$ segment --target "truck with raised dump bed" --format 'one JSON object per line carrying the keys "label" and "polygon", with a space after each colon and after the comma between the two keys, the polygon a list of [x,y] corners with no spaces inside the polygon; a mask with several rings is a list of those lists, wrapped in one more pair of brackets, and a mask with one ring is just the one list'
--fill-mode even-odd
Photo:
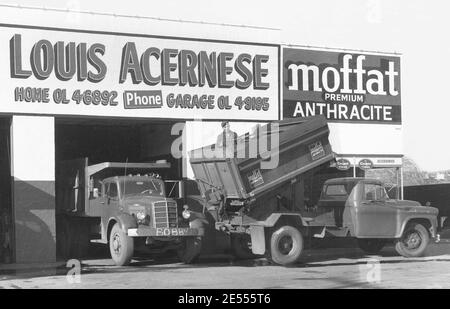
{"label": "truck with raised dump bed", "polygon": [[[415,202],[407,201],[389,200],[382,184],[378,181],[361,178],[337,179],[325,183],[320,200],[314,207],[304,202],[303,187],[304,175],[316,169],[330,166],[335,159],[328,139],[329,129],[325,117],[319,116],[300,120],[285,120],[267,125],[259,134],[242,138],[237,144],[235,157],[199,157],[204,149],[198,149],[191,152],[190,162],[207,209],[215,219],[215,228],[230,234],[235,252],[265,256],[276,264],[287,265],[298,261],[303,251],[305,237],[355,237],[362,248],[371,253],[379,251],[387,240],[395,241],[398,252],[405,256],[416,256],[422,254],[430,238],[436,236],[436,209],[422,206]],[[269,139],[274,134],[278,134],[278,144],[271,144],[270,156],[261,152],[256,156],[238,156],[239,153],[249,153],[251,146]],[[274,168],[264,169],[262,163],[272,156],[278,156],[278,163]]]}
{"label": "truck with raised dump bed", "polygon": [[193,262],[201,252],[201,238],[204,233],[205,219],[203,213],[190,210],[186,212],[185,200],[182,180],[165,180],[165,173],[170,167],[170,163],[164,161],[151,163],[105,162],[94,164],[89,164],[88,158],[67,161],[61,162],[57,165],[56,182],[57,224],[57,243],[59,250],[64,257],[79,257],[85,255],[90,242],[108,244],[111,256],[116,265],[127,265],[135,253],[141,252],[158,254],[171,250],[176,251],[181,260],[187,263]]}

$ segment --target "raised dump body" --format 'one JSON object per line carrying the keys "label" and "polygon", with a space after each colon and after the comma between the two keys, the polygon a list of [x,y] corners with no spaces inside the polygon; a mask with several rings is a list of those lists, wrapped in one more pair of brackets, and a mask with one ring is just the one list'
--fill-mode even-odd
{"label": "raised dump body", "polygon": [[[328,138],[329,130],[326,120],[322,115],[301,121],[297,120],[286,120],[270,124],[261,128],[259,135],[246,135],[238,138],[235,156],[231,158],[221,157],[199,157],[201,153],[206,153],[207,147],[190,152],[190,162],[196,179],[202,193],[208,202],[213,204],[225,199],[233,199],[244,200],[253,199],[272,190],[275,190],[297,176],[322,164],[332,161],[334,157]],[[265,142],[269,145],[268,150],[252,156],[251,147]],[[271,162],[276,164],[271,168],[265,169],[263,165]],[[245,153],[245,157],[238,156]],[[215,149],[214,145],[208,148]]]}
{"label": "raised dump body", "polygon": [[[298,207],[303,196],[286,193],[294,192],[293,188],[302,185],[303,174],[322,165],[327,165],[335,158],[328,139],[329,130],[326,120],[322,115],[301,121],[297,120],[285,120],[269,124],[260,128],[255,134],[238,137],[235,153],[215,149],[214,145],[195,150],[190,153],[190,162],[201,193],[205,200],[208,211],[215,220],[215,228],[230,235],[232,249],[237,258],[248,258],[256,254],[265,254],[266,250],[266,239],[272,232],[267,229],[277,225],[277,222],[291,222],[292,226],[300,226],[303,220]],[[301,249],[294,255],[298,256]],[[259,145],[256,152],[255,145]],[[216,156],[210,156],[215,152]],[[286,262],[276,262],[282,264]]]}

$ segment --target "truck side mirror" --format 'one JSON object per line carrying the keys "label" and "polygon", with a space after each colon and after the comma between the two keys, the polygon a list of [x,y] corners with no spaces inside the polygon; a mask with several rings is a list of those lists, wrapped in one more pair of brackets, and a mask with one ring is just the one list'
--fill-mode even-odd
{"label": "truck side mirror", "polygon": [[184,182],[185,181],[182,180],[178,181],[178,198],[183,199],[185,194],[184,193]]}

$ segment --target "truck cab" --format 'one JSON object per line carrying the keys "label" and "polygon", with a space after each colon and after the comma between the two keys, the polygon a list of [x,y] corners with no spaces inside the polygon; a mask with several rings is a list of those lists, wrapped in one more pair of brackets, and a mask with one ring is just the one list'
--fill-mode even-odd
{"label": "truck cab", "polygon": [[358,178],[337,178],[325,181],[316,209],[317,215],[310,224],[323,226],[327,233],[336,236],[348,236],[357,237],[360,248],[369,253],[376,253],[381,250],[385,243],[390,240],[394,241],[399,254],[410,257],[423,255],[430,238],[436,238],[437,220],[438,209],[432,207],[422,206],[418,202],[405,200],[390,199],[382,182],[376,179]]}
{"label": "truck cab", "polygon": [[135,226],[149,226],[162,229],[169,228],[177,228],[179,224],[183,225],[183,221],[179,221],[177,203],[175,199],[166,197],[165,183],[160,178],[153,175],[147,175],[143,176],[137,175],[130,175],[128,176],[115,176],[104,179],[101,184],[101,194],[98,198],[98,203],[92,207],[97,208],[103,222],[107,223],[112,219],[122,214],[131,215],[135,220]]}
{"label": "truck cab", "polygon": [[[419,219],[425,222],[429,230],[431,236],[436,237],[436,222],[437,208],[422,206],[418,202],[405,200],[390,199],[382,182],[376,179],[356,178],[337,178],[325,181],[317,207],[319,213],[332,214],[323,221],[324,225],[348,228],[351,235],[360,238],[380,237],[381,238],[399,238],[408,220]],[[321,216],[317,216],[316,221],[321,221]]]}

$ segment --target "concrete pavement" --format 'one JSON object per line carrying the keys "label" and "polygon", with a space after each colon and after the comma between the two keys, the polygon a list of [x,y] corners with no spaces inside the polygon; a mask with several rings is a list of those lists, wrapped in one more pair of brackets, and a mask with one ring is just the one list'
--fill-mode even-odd
{"label": "concrete pavement", "polygon": [[76,261],[69,268],[59,267],[55,269],[30,272],[25,271],[0,275],[0,288],[140,288],[225,288],[229,289],[260,288],[450,288],[450,242],[445,241],[441,243],[429,245],[426,257],[408,259],[398,256],[392,247],[385,248],[379,256],[368,256],[356,248],[321,248],[305,251],[303,258],[297,265],[290,267],[271,265],[264,259],[236,261],[227,256],[219,256],[202,260],[199,264],[187,265],[178,262],[173,258],[162,261],[146,260],[135,261],[128,267],[116,267],[108,258],[102,258],[82,261],[80,277],[78,275]]}

